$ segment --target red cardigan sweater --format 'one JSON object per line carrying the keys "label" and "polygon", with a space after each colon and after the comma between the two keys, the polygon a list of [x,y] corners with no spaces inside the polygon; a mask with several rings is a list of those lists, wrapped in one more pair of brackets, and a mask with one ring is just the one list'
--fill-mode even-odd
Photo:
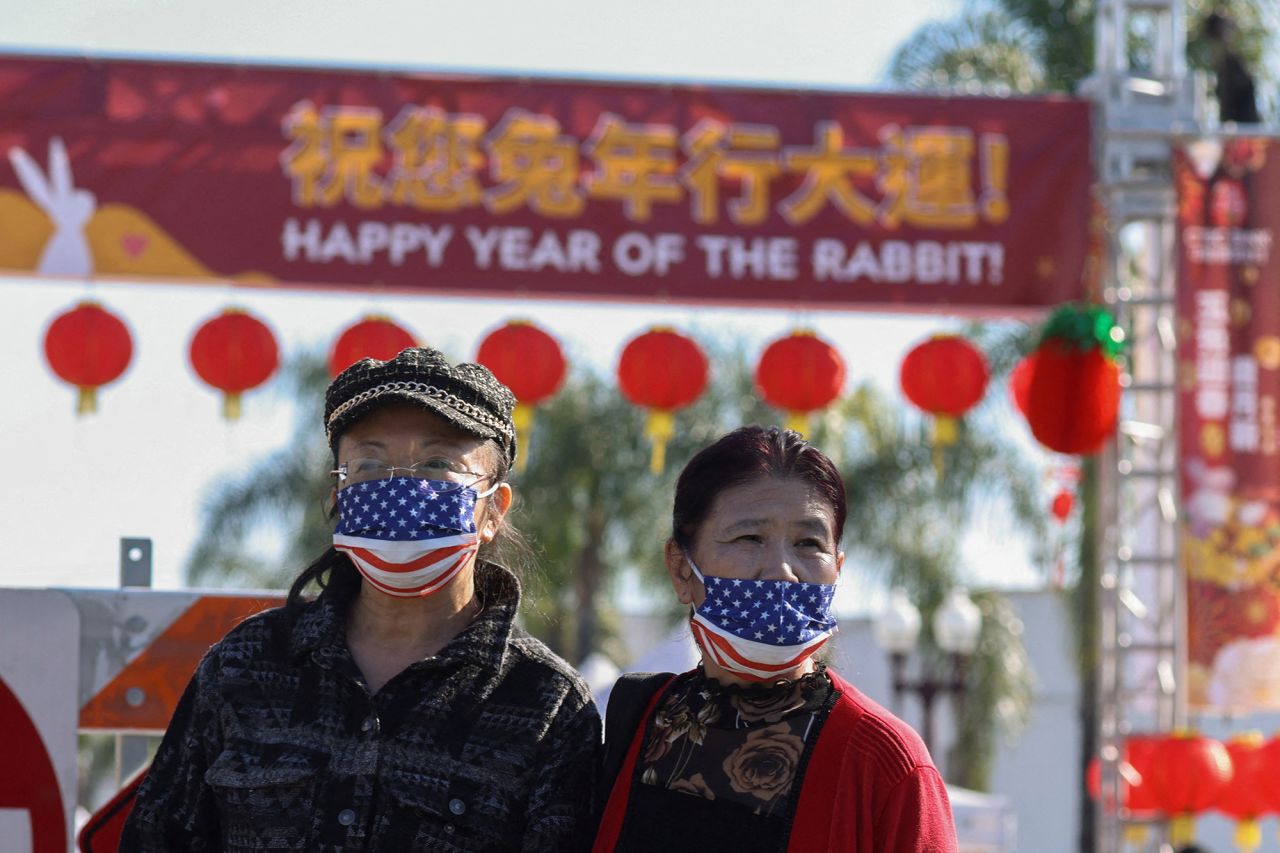
{"label": "red cardigan sweater", "polygon": [[[917,733],[828,669],[838,697],[821,729],[803,777],[787,853],[957,853],[957,843],[951,809],[944,785]],[[609,798],[592,851],[606,853],[614,849],[625,818],[630,787],[645,728],[643,724],[637,730]],[[656,692],[641,720],[649,720],[666,688]]]}

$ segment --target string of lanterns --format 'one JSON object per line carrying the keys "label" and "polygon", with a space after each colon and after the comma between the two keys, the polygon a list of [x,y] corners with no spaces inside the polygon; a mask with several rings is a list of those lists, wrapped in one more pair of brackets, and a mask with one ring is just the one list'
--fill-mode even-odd
{"label": "string of lanterns", "polygon": [[[1135,734],[1122,744],[1119,765],[1121,807],[1126,811],[1130,823],[1125,832],[1127,844],[1137,849],[1146,845],[1146,822],[1169,821],[1170,843],[1179,848],[1195,841],[1195,817],[1214,810],[1236,821],[1235,846],[1240,853],[1252,853],[1263,844],[1259,820],[1280,810],[1280,735],[1268,741],[1259,731],[1238,733],[1225,743],[1185,729],[1163,734]],[[1095,757],[1090,763],[1086,778],[1088,790],[1093,799],[1100,798],[1101,780],[1099,760]]]}
{"label": "string of lanterns", "polygon": [[[1038,348],[1017,365],[1010,377],[1010,394],[1038,440],[1052,450],[1072,455],[1095,453],[1114,432],[1120,396],[1120,370],[1116,360],[1124,336],[1101,307],[1071,305],[1056,310],[1045,325]],[[655,326],[627,342],[616,365],[619,388],[628,401],[647,411],[645,434],[651,445],[651,468],[658,473],[665,467],[665,446],[674,434],[676,413],[698,401],[708,385],[709,363],[696,341],[672,328]],[[941,476],[943,451],[956,442],[960,420],[986,396],[990,375],[984,354],[971,342],[956,334],[935,335],[912,348],[901,363],[900,382],[904,397],[934,420],[935,459]],[[838,349],[811,330],[798,329],[766,345],[753,374],[757,391],[765,402],[783,412],[789,427],[807,433],[811,416],[829,407],[841,396],[847,369]],[[241,395],[267,382],[279,368],[279,348],[270,326],[243,308],[229,307],[199,325],[190,342],[189,358],[198,378],[224,395],[223,414],[229,421],[239,417]],[[45,354],[53,373],[77,389],[78,413],[95,411],[97,390],[121,378],[133,357],[132,337],[126,324],[99,303],[84,302],[53,319],[45,334]],[[514,417],[521,442],[527,447],[536,407],[552,397],[562,384],[568,367],[557,339],[527,320],[513,320],[491,331],[481,342],[476,357],[511,388],[519,402]],[[331,376],[363,357],[386,359],[417,342],[412,334],[387,316],[368,315],[339,333],[328,356]],[[1055,502],[1052,512],[1061,520],[1070,512],[1069,495]]]}

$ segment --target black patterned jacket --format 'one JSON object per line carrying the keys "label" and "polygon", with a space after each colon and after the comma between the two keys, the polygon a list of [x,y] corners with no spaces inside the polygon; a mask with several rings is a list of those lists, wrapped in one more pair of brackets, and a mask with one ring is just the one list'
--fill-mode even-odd
{"label": "black patterned jacket", "polygon": [[520,586],[508,571],[490,564],[477,567],[477,586],[486,607],[477,619],[435,656],[413,664],[370,697],[346,645],[342,604],[326,593],[297,612],[282,607],[245,621],[208,652],[185,692],[141,790],[124,834],[121,851],[381,851],[570,851],[588,848],[595,831],[593,795],[601,740],[599,718],[585,683],[568,665],[514,625]]}

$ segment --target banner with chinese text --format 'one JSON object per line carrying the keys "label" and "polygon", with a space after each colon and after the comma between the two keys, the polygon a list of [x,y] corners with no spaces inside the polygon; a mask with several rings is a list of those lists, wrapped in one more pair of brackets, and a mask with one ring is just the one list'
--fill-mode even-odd
{"label": "banner with chinese text", "polygon": [[1280,267],[1272,247],[1280,225],[1280,146],[1256,139],[1200,139],[1179,149],[1175,154],[1179,240],[1179,416],[1182,504],[1182,559],[1188,586],[1189,704],[1196,709],[1242,713],[1280,710],[1280,439],[1276,408],[1280,395]]}
{"label": "banner with chinese text", "polygon": [[413,292],[780,304],[1033,309],[1079,298],[1089,241],[1090,107],[1074,99],[957,98],[386,74],[119,61],[6,58],[0,66],[0,270],[55,276],[221,278],[265,284],[389,288]]}

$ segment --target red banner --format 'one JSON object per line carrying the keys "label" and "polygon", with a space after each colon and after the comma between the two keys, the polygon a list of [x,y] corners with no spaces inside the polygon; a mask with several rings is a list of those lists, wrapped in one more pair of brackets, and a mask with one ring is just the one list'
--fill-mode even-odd
{"label": "red banner", "polygon": [[1188,585],[1189,701],[1194,708],[1244,712],[1280,709],[1280,437],[1276,407],[1280,397],[1280,265],[1272,248],[1280,223],[1280,146],[1260,140],[1203,140],[1179,150],[1175,158],[1179,213],[1179,418],[1182,495],[1182,557]]}
{"label": "red banner", "polygon": [[1039,307],[1080,297],[1085,263],[1091,178],[1089,105],[1070,99],[942,98],[375,74],[202,65],[0,58],[0,145],[13,168],[0,166],[0,269],[48,275],[234,279],[249,282],[349,287],[379,286],[409,291],[779,304]]}

